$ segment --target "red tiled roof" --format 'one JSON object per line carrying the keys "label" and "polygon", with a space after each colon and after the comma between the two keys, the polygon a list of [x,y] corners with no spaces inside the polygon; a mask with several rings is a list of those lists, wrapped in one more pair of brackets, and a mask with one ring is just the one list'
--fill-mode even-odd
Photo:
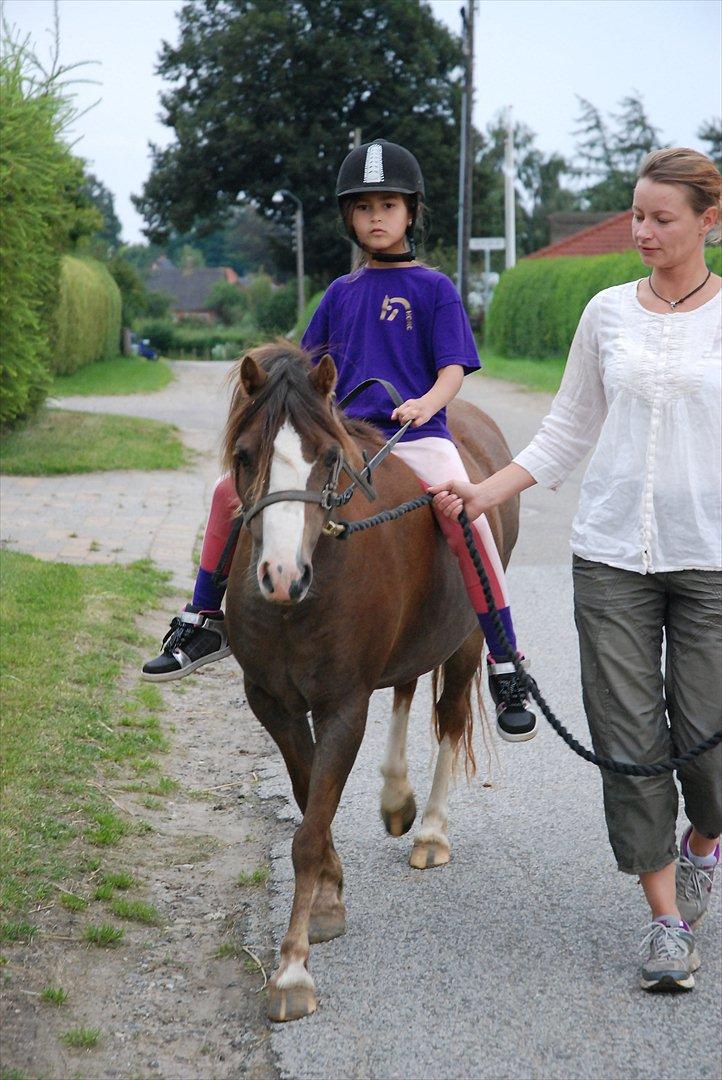
{"label": "red tiled roof", "polygon": [[526,257],[531,259],[548,257],[594,255],[623,252],[634,248],[631,232],[632,210],[627,210],[553,244],[541,248]]}

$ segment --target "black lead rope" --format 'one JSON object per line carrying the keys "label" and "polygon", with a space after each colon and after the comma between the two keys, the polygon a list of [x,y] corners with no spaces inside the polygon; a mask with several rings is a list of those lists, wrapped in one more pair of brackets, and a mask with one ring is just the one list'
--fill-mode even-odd
{"label": "black lead rope", "polygon": [[[661,775],[678,769],[694,760],[722,742],[722,729],[681,755],[656,764],[638,765],[598,756],[584,746],[565,728],[552,711],[539,690],[535,680],[525,671],[519,658],[510,643],[494,601],[492,591],[472,531],[466,512],[462,510],[458,520],[463,532],[465,542],[484,593],[488,609],[496,633],[507,653],[507,659],[514,664],[515,670],[523,686],[534,699],[552,728],[576,754],[599,768],[626,775],[648,777]],[[434,497],[427,493],[390,510],[385,510],[374,516],[354,522],[340,521],[336,523],[343,531],[338,533],[336,538],[343,539],[356,532],[364,531],[376,525],[396,520],[408,513],[431,503]]]}

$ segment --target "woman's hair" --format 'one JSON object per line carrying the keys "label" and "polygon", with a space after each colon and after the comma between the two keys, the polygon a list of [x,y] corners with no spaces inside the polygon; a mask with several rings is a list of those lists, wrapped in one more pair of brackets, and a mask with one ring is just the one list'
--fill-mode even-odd
{"label": "woman's hair", "polygon": [[716,166],[706,155],[688,148],[666,148],[649,153],[641,163],[638,174],[638,179],[647,178],[659,183],[675,184],[684,187],[690,206],[696,214],[701,214],[711,206],[717,207],[718,213],[718,222],[710,237],[719,242],[722,222],[722,178]]}
{"label": "woman's hair", "polygon": [[[347,236],[351,236],[353,226],[352,222],[354,209],[359,199],[363,198],[363,193],[343,197],[340,201],[340,212],[344,228]],[[415,230],[419,244],[423,243],[425,238],[425,223],[428,211],[421,195],[416,195]],[[355,247],[354,262],[354,270],[358,270],[367,264],[370,257],[367,252],[359,247]],[[410,213],[413,209],[412,196],[399,192]],[[417,257],[416,262],[421,262]]]}

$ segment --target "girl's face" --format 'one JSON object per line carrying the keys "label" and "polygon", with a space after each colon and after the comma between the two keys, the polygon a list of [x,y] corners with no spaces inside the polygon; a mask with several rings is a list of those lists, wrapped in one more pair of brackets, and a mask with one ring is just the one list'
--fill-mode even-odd
{"label": "girl's face", "polygon": [[352,213],[352,226],[361,245],[373,256],[375,252],[391,254],[400,254],[407,250],[406,231],[412,220],[407,204],[402,194],[395,192],[370,192],[357,198]]}
{"label": "girl's face", "polygon": [[634,191],[632,230],[633,240],[645,265],[665,270],[681,265],[695,255],[716,218],[716,210],[712,208],[699,215],[694,212],[682,185],[661,183],[647,177],[638,181]]}

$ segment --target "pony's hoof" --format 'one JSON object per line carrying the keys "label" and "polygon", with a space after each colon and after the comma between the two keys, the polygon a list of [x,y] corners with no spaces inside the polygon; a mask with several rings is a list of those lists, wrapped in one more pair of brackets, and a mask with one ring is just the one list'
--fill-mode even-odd
{"label": "pony's hoof", "polygon": [[410,794],[402,805],[398,810],[391,812],[382,808],[381,814],[387,833],[394,837],[399,837],[407,833],[410,829],[415,821],[417,810],[415,800],[413,794]]}
{"label": "pony's hoof", "polygon": [[346,933],[346,918],[345,907],[340,910],[334,911],[320,912],[316,914],[311,913],[308,930],[309,944],[316,944],[329,941]]}
{"label": "pony's hoof", "polygon": [[410,856],[410,867],[418,869],[425,869],[432,868],[447,864],[451,857],[450,848],[446,845],[436,842],[415,842]]}
{"label": "pony's hoof", "polygon": [[315,1012],[316,1008],[316,997],[313,989],[305,986],[293,987],[283,989],[270,985],[268,993],[267,1018],[274,1022],[286,1022],[300,1019]]}

